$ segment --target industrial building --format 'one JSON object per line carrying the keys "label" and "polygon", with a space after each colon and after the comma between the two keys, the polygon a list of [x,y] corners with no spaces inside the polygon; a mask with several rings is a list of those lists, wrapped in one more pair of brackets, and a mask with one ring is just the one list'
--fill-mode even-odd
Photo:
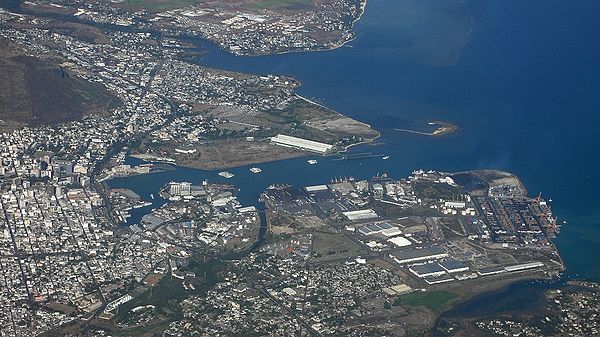
{"label": "industrial building", "polygon": [[513,272],[542,267],[544,266],[544,264],[540,262],[528,262],[530,263],[525,263],[516,265],[508,266],[504,268],[506,272]]}
{"label": "industrial building", "polygon": [[333,149],[333,145],[328,144],[305,139],[286,135],[279,134],[276,136],[271,138],[271,143],[278,145],[317,153],[321,154],[325,154]]}
{"label": "industrial building", "polygon": [[429,277],[437,277],[445,274],[446,273],[445,269],[441,267],[438,263],[433,262],[420,265],[410,266],[409,271],[415,275],[420,278]]}
{"label": "industrial building", "polygon": [[313,186],[309,186],[305,187],[305,190],[310,193],[311,192],[324,191],[328,190],[328,189],[327,185],[315,185]]}
{"label": "industrial building", "polygon": [[443,283],[450,282],[456,280],[453,277],[445,275],[446,276],[433,277],[435,276],[424,277],[425,282],[430,285]]}
{"label": "industrial building", "polygon": [[453,259],[449,259],[438,263],[446,272],[450,273],[454,273],[465,272],[469,270],[469,267],[463,263],[459,261]]}
{"label": "industrial building", "polygon": [[370,209],[365,209],[367,210],[363,210],[347,211],[342,213],[348,220],[353,221],[366,220],[378,218],[378,216],[374,210]]}
{"label": "industrial building", "polygon": [[397,263],[402,264],[412,263],[444,258],[448,257],[447,253],[439,247],[435,246],[431,247],[417,249],[412,249],[396,253],[391,255],[391,256]]}
{"label": "industrial building", "polygon": [[170,182],[169,185],[169,194],[172,196],[187,196],[191,194],[191,183],[185,182]]}
{"label": "industrial building", "polygon": [[[398,227],[395,227],[387,223],[379,223],[377,224],[372,224],[368,225],[358,228],[358,232],[363,235],[369,235],[382,233],[387,230],[392,230]],[[345,213],[350,213],[348,212],[343,213],[348,217]],[[348,218],[351,220],[353,219]]]}
{"label": "industrial building", "polygon": [[404,232],[397,227],[393,227],[391,228],[382,230],[381,234],[382,234],[387,237],[394,237],[402,234]]}
{"label": "industrial building", "polygon": [[506,272],[505,268],[501,266],[495,266],[493,267],[489,267],[481,269],[478,271],[476,272],[481,276],[487,276],[494,275]]}
{"label": "industrial building", "polygon": [[390,239],[387,241],[399,247],[411,246],[412,242],[404,237],[395,237]]}

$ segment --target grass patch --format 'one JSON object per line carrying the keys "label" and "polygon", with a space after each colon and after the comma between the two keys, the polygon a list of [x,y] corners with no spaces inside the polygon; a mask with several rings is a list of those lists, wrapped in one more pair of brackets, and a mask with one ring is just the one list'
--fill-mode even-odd
{"label": "grass patch", "polygon": [[164,307],[169,311],[177,310],[178,306],[177,303],[187,297],[188,294],[182,285],[180,280],[172,277],[169,275],[165,275],[158,284],[138,297],[124,304],[119,308],[119,312],[118,314],[119,320],[125,320],[129,314],[129,311],[134,308],[141,305],[154,305],[159,313]]}
{"label": "grass patch", "polygon": [[458,297],[458,295],[449,291],[442,290],[438,291],[417,292],[404,295],[398,297],[395,304],[398,304],[412,306],[424,306],[436,312],[439,312],[446,308],[447,304],[452,300]]}
{"label": "grass patch", "polygon": [[464,191],[458,187],[452,186],[447,184],[426,182],[417,182],[415,185],[415,189],[418,195],[424,198],[436,200],[441,199],[448,200],[452,200],[458,196],[464,193]]}
{"label": "grass patch", "polygon": [[164,11],[183,7],[196,4],[200,2],[199,0],[124,0],[121,4],[125,7],[132,10],[137,10],[160,11]]}
{"label": "grass patch", "polygon": [[255,2],[248,5],[248,7],[258,9],[286,8],[293,9],[303,9],[308,8],[313,6],[313,0],[259,0]]}
{"label": "grass patch", "polygon": [[341,234],[337,233],[315,233],[314,249],[317,260],[328,260],[356,256],[362,252],[361,247]]}

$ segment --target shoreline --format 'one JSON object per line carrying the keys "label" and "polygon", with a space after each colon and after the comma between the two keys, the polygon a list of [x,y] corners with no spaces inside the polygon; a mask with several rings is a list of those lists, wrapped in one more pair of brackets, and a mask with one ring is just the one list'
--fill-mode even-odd
{"label": "shoreline", "polygon": [[353,30],[356,23],[361,20],[366,10],[366,8],[369,0],[365,0],[360,7],[360,13],[351,23],[348,31],[352,33],[352,38],[337,43],[329,47],[318,47],[313,49],[301,50],[286,50],[277,52],[267,53],[239,53],[223,48],[219,43],[200,35],[197,36],[213,44],[223,51],[238,57],[256,57],[273,56],[290,54],[297,53],[325,52],[329,51],[333,51],[340,48],[353,41],[356,40],[357,37]]}
{"label": "shoreline", "polygon": [[[525,274],[518,277],[494,280],[479,286],[479,290],[468,294],[457,293],[458,297],[452,301],[448,302],[448,306],[442,311],[436,314],[436,318],[434,323],[429,332],[429,336],[436,337],[441,322],[447,320],[459,320],[472,319],[483,315],[480,313],[468,313],[466,309],[461,309],[461,306],[468,306],[469,302],[479,299],[491,299],[499,296],[508,291],[511,286],[519,284],[526,284],[537,281],[542,282],[546,282],[549,288],[540,292],[537,296],[544,296],[545,293],[553,284],[561,281],[561,277],[553,277],[537,272],[533,274]],[[496,314],[515,310],[499,310],[491,309]],[[536,308],[525,308],[517,311],[529,312]],[[450,287],[449,291],[454,290]],[[483,316],[490,314],[484,313]]]}

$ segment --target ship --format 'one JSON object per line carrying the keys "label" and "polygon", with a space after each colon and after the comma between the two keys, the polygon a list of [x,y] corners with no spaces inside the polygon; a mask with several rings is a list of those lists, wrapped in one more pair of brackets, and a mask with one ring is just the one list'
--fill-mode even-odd
{"label": "ship", "polygon": [[261,169],[256,167],[252,167],[251,169],[250,167],[250,171],[255,174],[262,172],[262,170]]}
{"label": "ship", "polygon": [[318,162],[317,160],[313,159],[306,161],[311,165],[317,164]]}
{"label": "ship", "polygon": [[227,179],[234,177],[234,174],[230,172],[224,171],[220,172],[219,171],[218,175]]}
{"label": "ship", "polygon": [[384,160],[386,160],[390,158],[390,156],[386,155],[381,158]]}

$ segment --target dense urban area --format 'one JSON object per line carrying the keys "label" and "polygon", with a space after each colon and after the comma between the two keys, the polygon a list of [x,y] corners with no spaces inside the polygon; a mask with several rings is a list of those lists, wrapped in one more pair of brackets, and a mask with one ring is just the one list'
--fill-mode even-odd
{"label": "dense urban area", "polygon": [[[196,51],[188,40],[193,37],[205,38],[234,54],[253,55],[336,48],[353,38],[352,26],[362,15],[366,0],[289,1],[285,7],[270,1],[182,1],[177,7],[157,0],[144,7],[135,2],[58,0],[25,2],[17,12],[0,8],[0,69],[13,69],[1,83],[13,83],[10,105],[0,104],[0,169],[2,221],[0,235],[0,335],[181,336],[382,336],[411,336],[429,334],[439,314],[459,300],[523,279],[552,279],[565,268],[552,240],[561,230],[550,204],[539,195],[530,197],[518,178],[500,170],[453,173],[417,170],[405,178],[377,174],[369,179],[344,178],[310,186],[272,185],[261,194],[259,205],[243,205],[237,197],[239,187],[207,180],[197,185],[187,181],[171,181],[151,195],[163,201],[157,208],[130,189],[110,188],[106,181],[119,177],[149,175],[179,166],[218,170],[275,160],[312,155],[341,155],[351,146],[374,141],[380,134],[369,126],[295,94],[300,82],[287,76],[244,74],[205,67],[189,61]],[[524,318],[504,317],[447,323],[444,333],[450,335],[471,329],[482,334],[540,336],[546,331],[560,334],[597,334],[598,306],[597,284],[585,283],[563,292],[548,292],[548,315],[532,324]],[[33,87],[32,75],[47,79],[50,89]],[[53,102],[54,90],[67,93],[60,106]],[[95,109],[84,110],[71,102],[83,100]],[[139,221],[132,221],[132,211],[147,210]],[[143,160],[142,164],[130,164],[130,156]],[[226,179],[234,175],[224,170],[218,174]]]}

